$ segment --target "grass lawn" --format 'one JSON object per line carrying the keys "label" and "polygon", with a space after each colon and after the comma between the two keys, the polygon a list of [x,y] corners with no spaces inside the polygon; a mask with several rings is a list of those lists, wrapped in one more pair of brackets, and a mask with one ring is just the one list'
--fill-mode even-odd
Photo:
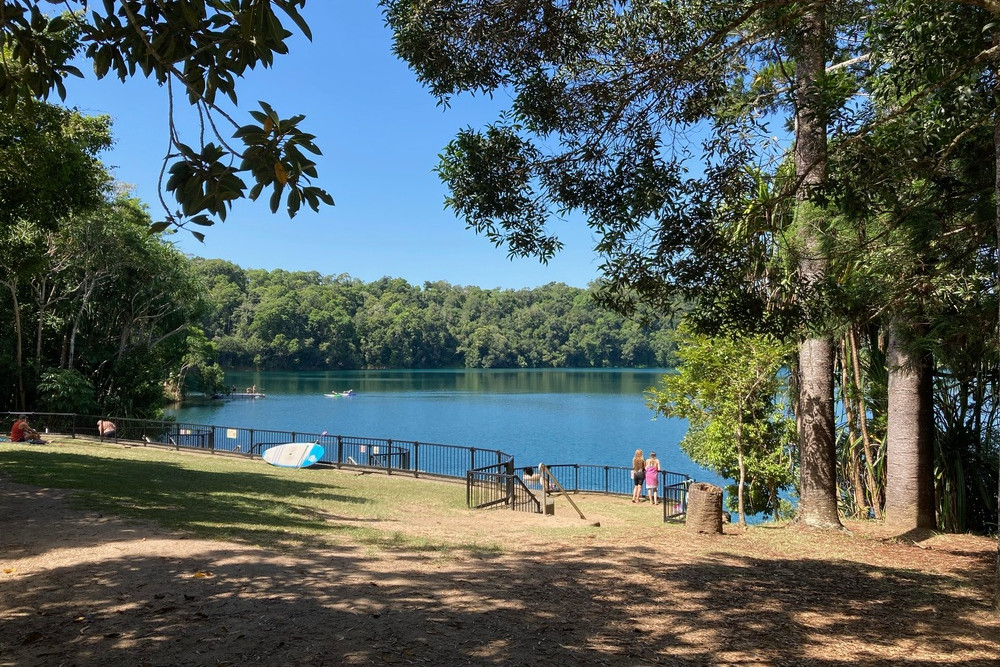
{"label": "grass lawn", "polygon": [[[139,446],[135,447],[73,439],[55,439],[45,446],[5,443],[0,446],[0,472],[16,482],[50,488],[78,490],[73,500],[79,507],[149,521],[211,539],[237,540],[261,546],[291,545],[316,539],[337,541],[343,534],[360,543],[375,545],[404,542],[409,546],[425,549],[447,548],[425,540],[407,539],[398,531],[389,533],[366,525],[401,521],[416,512],[434,511],[443,515],[466,512],[463,485],[343,471],[326,468],[287,469],[271,466],[260,460]],[[468,544],[464,548],[495,549],[496,545]]]}
{"label": "grass lawn", "polygon": [[[268,547],[321,543],[334,544],[347,540],[373,548],[397,547],[446,553],[458,549],[481,555],[503,552],[510,540],[571,538],[596,532],[593,520],[581,520],[565,501],[560,502],[559,519],[519,513],[510,519],[509,533],[499,536],[462,528],[483,516],[510,513],[475,512],[466,508],[464,484],[433,479],[416,479],[408,475],[365,474],[323,467],[292,469],[273,467],[258,459],[155,447],[131,446],[80,439],[55,438],[46,445],[0,443],[0,473],[19,483],[75,491],[73,502],[80,508],[155,522],[169,528],[211,539],[233,540]],[[659,515],[659,508],[646,507],[639,517],[634,506],[615,497],[585,495],[584,509],[598,512],[605,525],[604,533],[618,534],[634,531],[637,517],[644,522]],[[420,529],[431,519],[441,529]]]}
{"label": "grass lawn", "polygon": [[634,504],[627,498],[588,494],[573,496],[587,519],[579,518],[564,498],[556,498],[556,516],[467,509],[464,484],[325,468],[283,469],[240,457],[58,438],[44,446],[0,443],[0,537],[0,665],[37,664],[114,665],[118,664],[363,665],[367,664],[502,665],[818,665],[826,667],[937,664],[989,667],[1000,664],[1000,620],[991,606],[997,540],[967,535],[898,536],[873,522],[845,522],[852,532],[817,532],[792,525],[726,526],[724,535],[700,535],[661,520],[661,508]]}

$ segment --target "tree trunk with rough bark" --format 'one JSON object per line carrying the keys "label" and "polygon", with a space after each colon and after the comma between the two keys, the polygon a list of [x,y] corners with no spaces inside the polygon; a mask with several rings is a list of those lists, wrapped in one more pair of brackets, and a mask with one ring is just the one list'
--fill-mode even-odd
{"label": "tree trunk with rough bark", "polygon": [[935,518],[933,475],[933,441],[934,435],[932,365],[929,355],[915,352],[907,346],[898,327],[893,325],[890,330],[887,359],[888,365],[888,407],[886,499],[885,520],[887,525],[900,532],[933,529],[936,523]]}
{"label": "tree trunk with rough bark", "polygon": [[723,533],[722,506],[723,490],[717,486],[702,482],[694,482],[689,489],[685,526],[688,531],[698,533],[719,534]]}
{"label": "tree trunk with rough bark", "polygon": [[[995,268],[997,272],[997,281],[1000,282],[1000,112],[994,120],[995,189],[997,260],[998,264]],[[998,530],[997,562],[994,593],[994,607],[1000,613],[1000,530]],[[998,526],[1000,526],[1000,478],[998,480]],[[1000,350],[1000,317],[997,319],[997,345]],[[1000,34],[995,34],[993,40],[995,44],[1000,43]],[[994,14],[999,13],[994,10]]]}
{"label": "tree trunk with rough bark", "polygon": [[[826,63],[825,53],[826,25],[824,4],[818,3],[809,7],[801,19],[796,57],[796,112],[795,167],[799,187],[796,194],[799,255],[798,265],[800,296],[806,300],[814,298],[817,286],[823,281],[828,271],[829,261],[820,242],[821,213],[811,200],[813,195],[827,180],[827,124],[821,85]],[[798,397],[801,483],[798,519],[806,525],[826,529],[842,528],[837,507],[837,494],[833,378],[834,343],[829,335],[810,333],[799,345],[799,393]]]}

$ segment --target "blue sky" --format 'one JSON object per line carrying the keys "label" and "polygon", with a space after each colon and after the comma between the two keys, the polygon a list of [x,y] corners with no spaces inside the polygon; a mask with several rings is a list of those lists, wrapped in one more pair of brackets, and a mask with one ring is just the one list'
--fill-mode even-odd
{"label": "blue sky", "polygon": [[[306,208],[290,221],[284,213],[270,214],[266,193],[257,203],[239,202],[224,223],[207,228],[204,244],[183,230],[172,238],[185,254],[226,259],[247,268],[313,270],[330,275],[345,273],[368,282],[384,276],[401,277],[416,285],[435,280],[487,288],[522,288],[558,281],[582,288],[597,277],[599,262],[592,250],[595,241],[584,223],[557,223],[553,229],[567,246],[546,266],[533,259],[507,259],[506,251],[466,228],[464,222],[443,208],[445,189],[434,172],[438,154],[458,130],[467,126],[479,127],[492,120],[507,100],[456,99],[447,111],[417,82],[412,72],[391,54],[391,36],[374,1],[333,2],[313,0],[303,13],[313,32],[313,42],[296,37],[289,55],[278,57],[272,69],[252,71],[239,87],[240,108],[233,116],[242,123],[260,99],[268,101],[282,117],[305,113],[304,129],[314,134],[324,154],[318,161],[319,184],[334,197],[336,207],[323,207],[318,215]],[[114,119],[115,148],[103,157],[119,180],[131,184],[157,220],[163,216],[156,189],[168,137],[166,89],[140,77],[123,83],[112,77],[98,82],[89,71],[86,80],[69,80],[66,104],[91,114],[106,113]],[[183,115],[182,129],[191,144],[197,140],[197,127],[189,113]]]}

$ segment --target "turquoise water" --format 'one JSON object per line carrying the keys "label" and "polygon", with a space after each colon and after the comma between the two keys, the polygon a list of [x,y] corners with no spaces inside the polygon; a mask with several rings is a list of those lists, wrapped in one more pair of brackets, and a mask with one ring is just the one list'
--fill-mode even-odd
{"label": "turquoise water", "polygon": [[[657,452],[663,468],[717,484],[722,482],[716,475],[693,464],[678,445],[686,430],[685,421],[655,417],[644,401],[643,391],[656,385],[665,370],[483,370],[227,373],[226,382],[240,391],[253,386],[267,395],[264,399],[217,401],[199,404],[187,404],[171,411],[179,420],[190,423],[254,428],[406,440],[501,450],[514,455],[517,465],[578,463],[583,464],[629,466],[635,449]],[[354,389],[355,396],[331,398],[324,393]]]}

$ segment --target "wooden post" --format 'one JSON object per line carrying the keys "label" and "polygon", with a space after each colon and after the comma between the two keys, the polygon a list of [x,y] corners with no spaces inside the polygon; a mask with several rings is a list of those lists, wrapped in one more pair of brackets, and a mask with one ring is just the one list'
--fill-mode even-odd
{"label": "wooden post", "polygon": [[546,503],[546,514],[554,514],[554,502],[552,512],[548,511],[548,489],[550,481],[555,486],[559,494],[563,495],[577,512],[581,519],[586,519],[583,513],[565,491],[555,477],[544,464],[539,464],[539,471],[542,484],[543,499]]}

